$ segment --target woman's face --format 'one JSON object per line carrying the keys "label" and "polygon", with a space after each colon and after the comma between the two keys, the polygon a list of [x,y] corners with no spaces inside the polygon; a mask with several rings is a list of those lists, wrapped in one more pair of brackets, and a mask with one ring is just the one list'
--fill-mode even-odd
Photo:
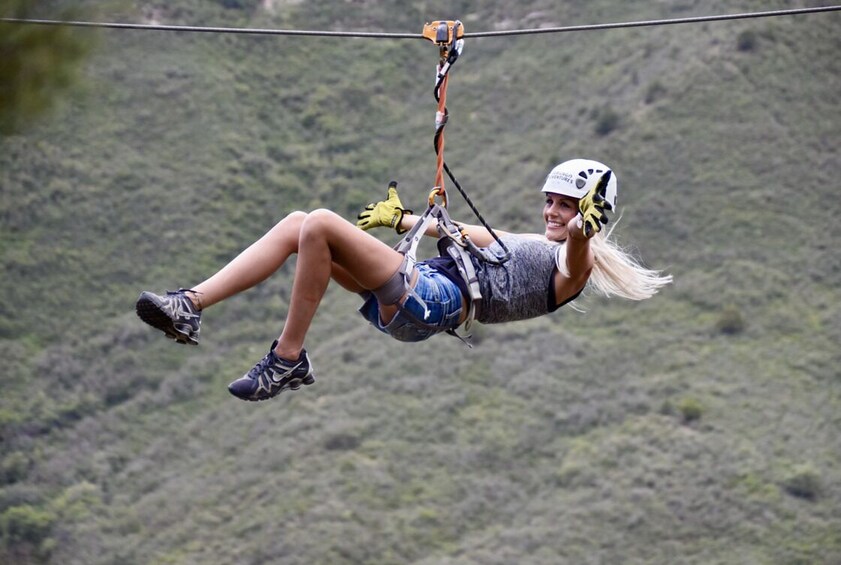
{"label": "woman's face", "polygon": [[543,214],[544,220],[546,227],[545,234],[546,238],[552,241],[562,241],[568,238],[568,223],[573,220],[578,212],[578,199],[553,193],[545,193],[546,199]]}

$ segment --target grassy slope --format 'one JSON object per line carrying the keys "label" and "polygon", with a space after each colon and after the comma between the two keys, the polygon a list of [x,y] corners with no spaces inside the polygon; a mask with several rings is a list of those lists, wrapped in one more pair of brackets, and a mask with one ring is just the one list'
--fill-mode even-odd
{"label": "grassy slope", "polygon": [[[515,229],[539,229],[535,188],[551,162],[570,155],[605,156],[622,182],[620,237],[637,245],[646,262],[675,274],[676,285],[646,304],[586,299],[587,315],[566,311],[547,319],[478,329],[473,351],[448,338],[407,347],[360,327],[353,298],[331,290],[309,342],[321,378],[315,387],[256,407],[231,401],[223,386],[260,356],[282,322],[292,270],[206,314],[204,344],[197,350],[175,347],[139,326],[130,307],[139,289],[187,285],[212,271],[287,210],[325,205],[351,216],[355,207],[375,197],[391,177],[399,178],[413,207],[420,208],[434,165],[430,147],[432,46],[380,43],[119,33],[104,33],[87,95],[27,135],[0,141],[2,308],[2,492],[3,550],[21,560],[62,563],[153,562],[425,562],[430,563],[591,562],[832,562],[841,556],[839,448],[839,276],[837,172],[839,65],[835,15],[471,42],[452,77],[447,159],[491,221]],[[600,2],[557,8],[537,2],[515,8],[457,6],[470,30],[510,17],[510,27],[667,17],[752,9],[746,2],[683,3],[648,8]],[[380,5],[346,9],[342,17],[306,3],[241,23],[303,28],[412,29],[430,14]],[[238,14],[183,1],[170,17],[212,26]],[[601,137],[594,128],[609,111],[620,116],[618,128]],[[752,49],[737,49],[745,30],[754,34]]]}

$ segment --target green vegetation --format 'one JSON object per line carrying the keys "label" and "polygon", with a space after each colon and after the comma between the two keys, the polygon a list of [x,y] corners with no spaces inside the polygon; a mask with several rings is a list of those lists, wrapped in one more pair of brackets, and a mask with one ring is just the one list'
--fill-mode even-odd
{"label": "green vegetation", "polygon": [[[68,27],[46,26],[24,26],[0,22],[0,116],[0,135],[18,132],[29,122],[50,110],[60,96],[76,83],[81,63],[92,47],[94,34]],[[90,17],[90,12],[63,6],[56,2],[25,2],[21,0],[0,0],[0,18],[72,20],[85,18],[81,14]]]}
{"label": "green vegetation", "polygon": [[[810,16],[470,41],[450,80],[446,160],[491,223],[512,230],[540,230],[540,181],[562,157],[591,156],[612,163],[620,179],[618,238],[636,249],[646,264],[674,274],[675,284],[643,304],[584,297],[585,314],[567,308],[540,320],[474,328],[473,350],[446,336],[413,346],[394,342],[368,327],[355,312],[359,299],[330,288],[307,344],[317,372],[316,385],[256,406],[234,400],[224,387],[259,359],[283,325],[293,268],[207,312],[200,347],[178,347],[140,323],[132,310],[139,291],[191,286],[218,268],[290,210],[327,206],[350,218],[397,179],[405,205],[421,210],[434,176],[432,75],[437,53],[429,42],[76,30],[84,42],[98,37],[75,82],[51,112],[0,139],[0,562],[17,564],[206,563],[532,563],[827,563],[841,562],[841,323],[841,202],[838,198],[841,74],[837,35],[838,13]],[[460,17],[469,31],[677,17],[755,10],[748,0],[657,2],[458,2],[437,13],[425,4],[177,0],[173,2],[74,3],[104,19],[196,25],[418,32],[429,19]],[[470,219],[469,210],[451,189],[452,216]]]}

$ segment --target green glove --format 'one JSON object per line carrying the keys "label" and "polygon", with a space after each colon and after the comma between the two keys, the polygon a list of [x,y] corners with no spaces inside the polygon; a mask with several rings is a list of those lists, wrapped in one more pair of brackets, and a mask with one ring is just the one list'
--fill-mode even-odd
{"label": "green glove", "polygon": [[404,208],[398,194],[396,181],[390,181],[388,188],[388,195],[385,200],[374,203],[368,204],[362,212],[358,216],[357,227],[366,230],[377,227],[383,226],[394,228],[398,234],[404,233],[408,230],[401,229],[400,225],[404,214],[412,214],[412,211]]}
{"label": "green glove", "polygon": [[581,217],[582,230],[587,238],[592,237],[601,230],[602,226],[608,223],[608,218],[605,210],[612,210],[611,204],[605,200],[606,189],[609,181],[613,173],[608,169],[601,177],[592,189],[584,196],[579,201],[579,213]]}

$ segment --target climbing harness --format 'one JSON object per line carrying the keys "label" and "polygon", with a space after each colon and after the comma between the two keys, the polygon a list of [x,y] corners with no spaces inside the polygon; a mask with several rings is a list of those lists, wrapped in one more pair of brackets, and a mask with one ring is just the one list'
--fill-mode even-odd
{"label": "climbing harness", "polygon": [[[414,291],[409,280],[417,261],[417,247],[429,226],[436,225],[439,236],[438,243],[439,254],[453,259],[469,293],[468,311],[464,324],[465,330],[469,329],[476,315],[476,311],[482,296],[471,254],[486,263],[500,264],[508,260],[510,253],[475,207],[450,170],[444,159],[444,129],[450,116],[446,105],[446,93],[450,69],[462,53],[464,45],[462,22],[457,21],[435,21],[424,25],[423,37],[433,41],[439,48],[439,59],[436,71],[435,98],[438,104],[435,117],[435,133],[433,143],[437,161],[436,165],[435,184],[428,197],[428,207],[413,227],[409,230],[394,248],[404,256],[404,261],[397,273],[384,285],[374,292],[382,304],[394,304],[417,324],[423,327],[430,327],[424,320],[418,319],[399,304],[400,297],[407,292],[423,306],[426,317],[430,313],[423,301]],[[445,173],[457,188],[482,224],[503,249],[503,257],[497,257],[476,246],[464,229],[453,221],[446,209],[448,203],[444,180]],[[469,346],[468,342],[451,328],[447,333],[456,336]],[[441,199],[440,204],[435,201],[437,197]]]}

